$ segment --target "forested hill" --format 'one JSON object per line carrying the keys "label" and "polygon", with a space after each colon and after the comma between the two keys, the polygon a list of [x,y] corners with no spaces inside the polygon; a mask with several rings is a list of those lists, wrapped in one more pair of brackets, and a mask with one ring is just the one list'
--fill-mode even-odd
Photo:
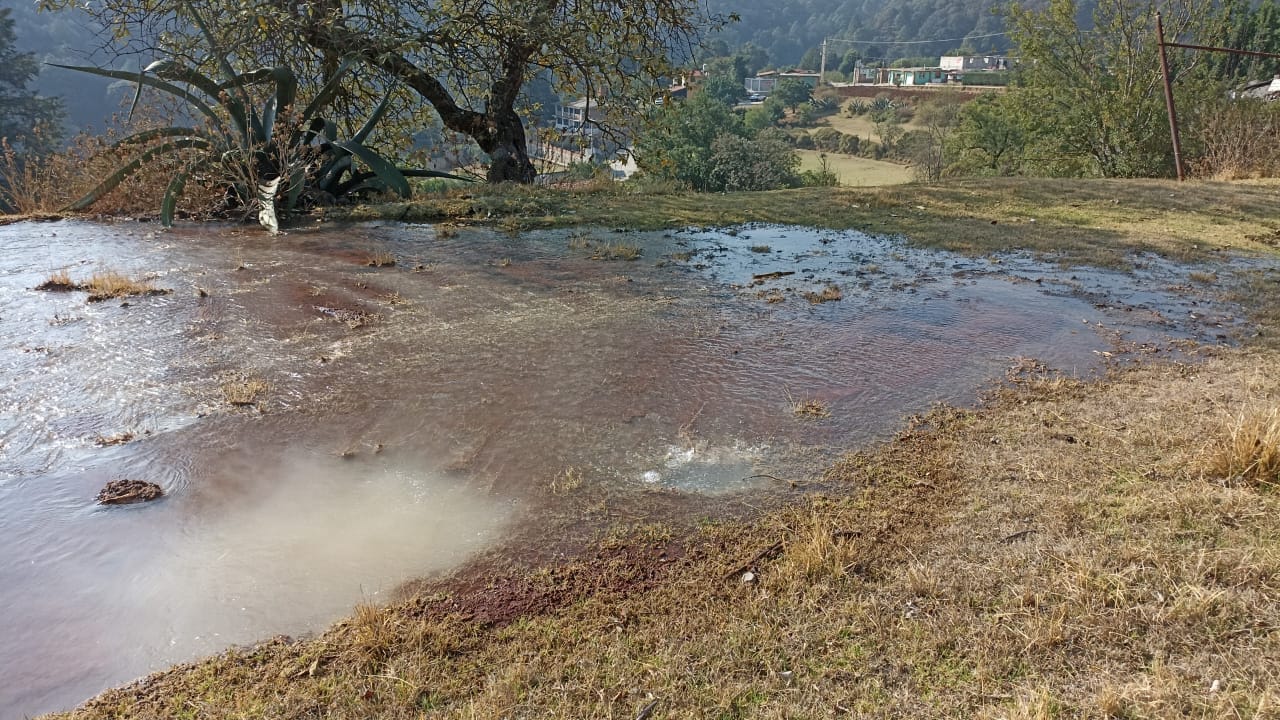
{"label": "forested hill", "polygon": [[1002,19],[994,10],[1006,4],[1005,0],[773,0],[766,2],[759,0],[711,0],[712,9],[724,13],[736,12],[742,19],[717,35],[733,49],[750,42],[764,49],[773,65],[791,65],[800,63],[805,53],[818,46],[824,38],[861,41],[938,41],[914,44],[831,43],[828,58],[840,58],[848,49],[855,49],[866,58],[891,60],[904,57],[940,55],[959,48],[963,38],[972,38],[964,45],[976,52],[1001,51],[1010,47],[1005,36],[977,38],[973,36],[1001,33],[1005,28]]}

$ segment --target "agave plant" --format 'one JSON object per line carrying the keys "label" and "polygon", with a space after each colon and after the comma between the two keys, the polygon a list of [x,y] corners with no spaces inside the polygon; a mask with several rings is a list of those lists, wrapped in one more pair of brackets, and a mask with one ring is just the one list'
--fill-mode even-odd
{"label": "agave plant", "polygon": [[[247,205],[257,204],[259,223],[273,233],[278,230],[277,209],[293,210],[308,187],[339,197],[370,190],[389,190],[407,199],[411,192],[408,177],[464,178],[437,171],[398,168],[395,164],[364,144],[385,113],[392,89],[351,139],[338,139],[336,123],[320,116],[337,94],[341,81],[354,63],[346,59],[301,111],[294,110],[298,84],[296,74],[287,67],[266,68],[235,74],[225,56],[217,56],[223,79],[220,83],[188,65],[172,60],[156,61],[137,73],[86,66],[56,65],[63,68],[137,83],[131,114],[146,86],[185,101],[205,122],[203,126],[172,126],[140,131],[117,142],[112,149],[139,149],[139,153],[66,209],[84,210],[149,163],[174,151],[191,150],[190,158],[169,182],[162,200],[160,218],[163,225],[171,225],[178,200],[193,175],[217,168],[228,178],[228,197]],[[263,85],[274,86],[261,109],[254,107],[250,90]]]}

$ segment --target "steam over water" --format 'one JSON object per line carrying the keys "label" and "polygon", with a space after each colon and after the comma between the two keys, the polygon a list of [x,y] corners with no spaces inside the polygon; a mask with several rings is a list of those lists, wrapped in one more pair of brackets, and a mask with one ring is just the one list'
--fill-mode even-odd
{"label": "steam over water", "polygon": [[[430,227],[355,227],[297,231],[277,239],[233,227],[157,232],[148,226],[63,222],[0,226],[0,638],[0,718],[70,707],[103,689],[179,661],[272,636],[317,631],[363,601],[379,601],[402,581],[454,568],[532,518],[524,511],[566,472],[593,486],[619,489],[656,487],[701,498],[759,491],[776,478],[819,472],[823,459],[893,433],[905,416],[940,400],[964,402],[1019,357],[1032,356],[1069,372],[1089,372],[1116,336],[1145,344],[1171,336],[1213,340],[1236,320],[1177,288],[1184,270],[1149,260],[1138,275],[1075,274],[1012,257],[1000,264],[908,249],[890,239],[774,227],[661,234],[550,231],[513,237],[477,229],[445,237]],[[151,277],[168,295],[88,303],[84,294],[33,290],[61,269],[80,282],[99,270]],[[98,507],[93,497],[106,482],[123,477],[159,483],[167,496],[142,506]],[[255,379],[267,384],[255,406],[232,406],[224,393]],[[816,398],[831,412],[827,419],[797,419],[790,402]],[[635,262],[593,259],[621,243],[643,250]],[[840,300],[811,305],[803,294],[839,286]],[[133,441],[103,447],[100,442],[126,432]],[[380,255],[395,266],[368,267]]]}

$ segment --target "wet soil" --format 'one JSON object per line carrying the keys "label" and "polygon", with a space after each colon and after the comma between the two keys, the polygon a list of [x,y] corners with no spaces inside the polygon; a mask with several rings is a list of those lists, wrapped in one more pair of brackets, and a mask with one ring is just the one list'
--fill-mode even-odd
{"label": "wet soil", "polygon": [[[1149,257],[1131,273],[1062,268],[1025,256],[974,258],[910,249],[890,238],[769,226],[643,234],[604,231],[536,232],[513,237],[485,230],[371,225],[298,231],[276,240],[236,228],[199,228],[160,233],[146,226],[63,222],[0,227],[0,367],[15,382],[0,393],[0,541],[13,550],[0,565],[0,600],[12,629],[0,662],[0,717],[67,707],[104,688],[166,665],[275,634],[315,632],[362,600],[377,602],[468,561],[491,569],[484,582],[461,586],[451,607],[493,623],[566,600],[567,581],[525,588],[514,569],[524,562],[575,556],[603,529],[737,516],[823,484],[822,469],[843,452],[892,435],[906,417],[940,401],[970,403],[981,386],[1030,357],[1072,374],[1088,374],[1138,353],[1174,354],[1184,342],[1223,342],[1252,332],[1242,312],[1187,278],[1195,270]],[[56,272],[86,275],[95,268],[158,278],[174,293],[106,304],[33,289]],[[582,570],[626,584],[647,582],[678,556],[678,548],[656,540],[581,559]],[[94,508],[93,491],[117,477],[148,477],[168,498],[123,514]],[[228,403],[224,384],[259,377],[267,389],[249,406]],[[598,259],[598,246],[636,246],[636,261]],[[811,400],[827,410],[827,417],[798,418],[792,408]],[[392,255],[395,266],[366,268],[370,256]],[[1245,262],[1225,258],[1218,273],[1226,279]]]}

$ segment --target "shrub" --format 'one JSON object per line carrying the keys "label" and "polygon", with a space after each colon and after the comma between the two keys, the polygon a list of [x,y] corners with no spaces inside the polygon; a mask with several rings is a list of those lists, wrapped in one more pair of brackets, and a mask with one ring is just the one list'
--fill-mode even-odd
{"label": "shrub", "polygon": [[834,128],[828,127],[824,127],[818,129],[811,134],[813,145],[819,150],[831,152],[839,150],[841,142],[844,134]]}
{"label": "shrub", "polygon": [[799,181],[797,174],[799,159],[793,149],[782,139],[772,134],[752,140],[729,134],[719,136],[713,143],[712,150],[709,189],[731,191],[767,190],[795,186]]}

